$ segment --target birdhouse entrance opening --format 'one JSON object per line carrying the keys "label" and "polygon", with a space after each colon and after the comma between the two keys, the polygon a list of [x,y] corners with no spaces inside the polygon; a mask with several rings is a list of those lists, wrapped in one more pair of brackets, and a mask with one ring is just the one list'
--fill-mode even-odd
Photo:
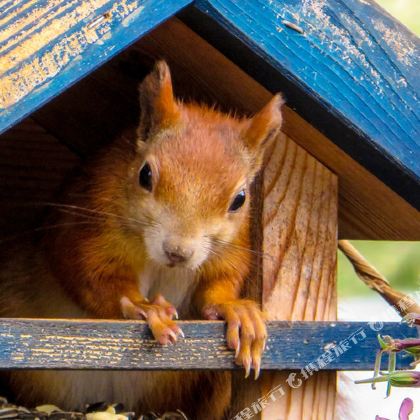
{"label": "birdhouse entrance opening", "polygon": [[[268,102],[271,94],[264,89],[182,23],[175,18],[162,25],[10,130],[2,136],[3,145],[0,154],[3,163],[1,167],[2,221],[8,221],[0,226],[3,237],[22,243],[31,230],[42,232],[42,227],[37,227],[45,211],[41,203],[53,202],[60,184],[74,166],[111,141],[123,131],[130,133],[137,126],[139,117],[138,85],[157,59],[165,58],[171,68],[176,96],[181,98],[218,106],[221,110],[246,115],[252,114]],[[300,147],[283,132],[272,147],[266,159],[265,168],[253,187],[253,219],[252,238],[255,258],[244,295],[259,301],[273,320],[335,320],[335,263],[337,228],[337,185],[336,176]],[[327,394],[335,391],[335,373],[323,373],[305,388],[323,386]],[[232,410],[240,411],[242,402],[243,380],[243,372],[234,377],[236,394]],[[284,379],[285,373],[264,374],[264,383],[273,384]],[[283,400],[292,403],[299,396],[289,388],[290,398]],[[293,294],[293,299],[284,300],[280,297]],[[262,392],[255,390],[255,397]],[[279,298],[284,304],[278,306]]]}
{"label": "birdhouse entrance opening", "polygon": [[[263,367],[266,371],[258,382],[244,381],[242,371],[232,373],[231,416],[250,408],[255,401],[287,382],[290,372],[280,369],[301,369],[333,339],[326,331],[336,327],[336,255],[338,234],[351,238],[412,236],[411,227],[393,216],[394,209],[369,204],[377,201],[392,200],[404,214],[412,214],[412,208],[381,182],[349,157],[287,105],[284,109],[285,121],[281,132],[266,154],[263,167],[252,188],[252,225],[253,265],[242,295],[260,303],[271,321],[293,321],[293,323],[270,323],[271,342]],[[222,111],[251,116],[268,102],[272,94],[199,36],[178,18],[172,18],[2,135],[0,139],[0,235],[6,248],[23,244],[33,234],[43,234],[44,228],[40,225],[50,202],[54,201],[61,184],[73,168],[124,132],[128,137],[134,136],[139,117],[138,85],[158,59],[165,59],[170,66],[177,97],[219,107]],[[48,368],[138,369],[130,357],[118,359],[118,352],[109,351],[106,356],[101,340],[110,345],[119,339],[133,346],[130,351],[150,356],[149,337],[145,326],[104,322],[85,324],[74,321],[22,321],[3,322],[0,332],[18,330],[11,341],[21,347],[38,349],[19,358],[10,357],[11,342],[6,343],[6,357],[0,359],[0,368],[39,368],[44,361]],[[142,369],[185,369],[194,369],[234,370],[233,355],[224,348],[224,327],[216,323],[185,323],[190,342],[180,344],[180,360],[173,362],[167,350],[148,358],[135,359]],[[264,410],[264,419],[275,413],[293,412],[290,407],[300,407],[301,419],[314,417],[314,407],[318,407],[318,418],[334,412],[336,385],[335,370],[316,373],[299,387],[282,386],[282,398],[273,399]],[[72,357],[64,343],[77,337],[99,346],[98,366],[86,348],[86,365]],[[53,355],[50,360],[37,357],[46,349],[35,347],[46,330],[54,340],[47,343]],[[279,330],[308,347],[301,361],[298,351],[278,334]],[[53,350],[58,335],[62,350]],[[309,325],[295,321],[326,321]],[[57,331],[71,331],[73,336],[59,335]],[[345,335],[347,330],[342,326],[335,333]],[[89,328],[103,333],[92,337]],[[369,354],[362,363],[371,363]],[[363,223],[356,215],[363,212]],[[338,191],[338,177],[343,180]],[[312,397],[302,399],[302,392]],[[371,346],[376,337],[366,342]],[[339,364],[328,369],[341,369]]]}

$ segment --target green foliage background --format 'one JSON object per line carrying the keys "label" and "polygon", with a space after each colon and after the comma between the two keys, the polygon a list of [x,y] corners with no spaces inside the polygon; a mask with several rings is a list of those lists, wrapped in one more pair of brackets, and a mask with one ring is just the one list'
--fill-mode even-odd
{"label": "green foliage background", "polygon": [[392,15],[399,20],[413,32],[420,35],[420,0],[376,0],[377,3],[386,10]]}
{"label": "green foliage background", "polygon": [[[367,260],[380,272],[385,276],[396,289],[401,290],[420,290],[420,242],[402,242],[380,241],[350,241]],[[370,293],[370,289],[362,283],[356,275],[346,257],[339,251],[338,258],[338,290],[339,296],[348,297],[346,296],[362,295]]]}

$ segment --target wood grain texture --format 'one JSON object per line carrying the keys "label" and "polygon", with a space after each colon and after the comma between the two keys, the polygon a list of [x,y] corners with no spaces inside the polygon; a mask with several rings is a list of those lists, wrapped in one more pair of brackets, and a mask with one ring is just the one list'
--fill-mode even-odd
{"label": "wood grain texture", "polygon": [[336,320],[336,294],[335,290],[337,235],[337,180],[335,175],[309,155],[286,136],[282,135],[267,154],[268,159],[264,167],[263,208],[262,226],[263,230],[263,305],[274,320]]}
{"label": "wood grain texture", "polygon": [[[263,250],[264,254],[263,265],[262,304],[270,319],[281,320],[335,320],[337,304],[336,291],[337,204],[337,177],[285,135],[281,135],[273,145],[272,150],[268,151],[263,173],[263,211],[262,220]],[[261,419],[270,419],[278,417],[286,419],[333,419],[335,409],[336,377],[335,373],[318,375],[317,373],[307,379],[301,375],[301,385],[295,388],[286,384],[291,372],[281,372],[263,375],[261,384],[262,396],[281,385],[285,395],[271,402],[261,414]]]}
{"label": "wood grain texture", "polygon": [[187,5],[191,1],[185,0],[125,0],[116,2],[107,0],[54,0],[35,2],[17,0],[6,4],[0,8],[0,132],[5,130],[55,96],[119,52],[145,33]]}
{"label": "wood grain texture", "polygon": [[339,196],[338,214],[339,238],[373,240],[420,240],[420,212],[358,163],[331,141],[310,125],[303,120],[293,111],[289,108],[285,108],[285,124],[283,130],[298,144],[304,148],[338,176]]}
{"label": "wood grain texture", "polygon": [[[174,370],[203,369],[241,369],[235,365],[233,352],[228,350],[225,343],[225,325],[221,322],[195,321],[178,322],[185,334],[185,339],[181,339],[173,346],[160,346],[152,337],[149,329],[144,322],[91,320],[54,320],[8,319],[2,318],[0,322],[0,368],[33,369],[37,368],[151,370],[165,369]],[[367,323],[290,322],[270,322],[268,347],[263,359],[262,369],[301,369],[311,362],[318,364],[317,360],[325,353],[326,346],[330,348],[333,361],[321,369],[331,369],[360,370],[372,368],[378,343],[376,338],[377,330]],[[405,325],[394,323],[384,323],[380,333],[396,336],[416,337],[416,330]],[[399,367],[407,366],[410,361],[399,359]],[[336,351],[331,348],[335,343]]]}
{"label": "wood grain texture", "polygon": [[[284,107],[285,120],[283,131],[291,138],[338,176],[339,182],[339,237],[344,238],[357,239],[418,240],[420,236],[420,213],[319,131],[302,118],[291,107]],[[220,104],[223,109],[236,109],[240,112],[251,113],[255,112],[267,102],[271,96],[270,92],[204,40],[176,19],[171,19],[136,43],[131,50],[131,62],[135,64],[135,51],[140,52],[139,63],[145,54],[149,63],[152,58],[166,57],[173,70],[177,94],[182,96],[212,103]],[[127,86],[117,84],[127,98],[131,95]],[[112,86],[112,79],[109,74],[106,80]]]}
{"label": "wood grain texture", "polygon": [[[321,130],[341,148],[415,206],[420,207],[420,182],[418,94],[420,84],[417,70],[419,43],[417,38],[371,2],[322,0],[288,1],[242,0],[197,0],[190,9],[197,13],[189,22],[250,74],[272,91],[282,90],[286,92],[290,104],[306,119]],[[148,31],[192,2],[188,0],[126,0],[119,2],[103,0],[44,1],[35,3],[18,0],[5,4],[0,11],[0,108],[0,130],[4,130],[67,88]],[[285,25],[284,20],[296,22],[304,33],[294,31]],[[205,16],[213,25],[212,31],[204,20]]]}
{"label": "wood grain texture", "polygon": [[[265,203],[267,227],[272,223],[273,231],[264,235],[270,242],[262,244],[271,249],[263,259],[264,271],[275,275],[280,281],[266,283],[262,292],[268,309],[278,318],[309,319],[326,319],[333,314],[334,294],[331,273],[331,228],[327,221],[330,196],[335,190],[334,176],[293,142],[300,143],[347,182],[339,197],[344,197],[344,214],[350,214],[345,222],[348,229],[343,231],[354,235],[403,238],[416,236],[420,225],[418,216],[409,205],[290,109],[286,109],[285,135],[279,144],[286,149],[273,150],[264,181],[266,197],[274,194],[276,201]],[[221,103],[225,109],[233,107],[246,112],[254,112],[270,97],[270,93],[182,24],[173,20],[143,39],[130,52],[146,53],[140,61],[144,64],[155,57],[166,56],[174,69],[178,93]],[[73,93],[73,101],[60,100],[37,114],[35,118],[48,128],[54,126],[53,134],[60,134],[64,143],[83,154],[88,153],[104,140],[102,134],[110,136],[118,119],[123,126],[126,110],[130,110],[130,118],[135,117],[132,107],[137,102],[136,78],[128,80],[121,76],[121,68],[116,63],[124,64],[129,52],[84,81]],[[146,358],[139,360],[144,348],[135,341],[130,341],[127,358],[122,359],[129,369],[138,368],[144,360],[152,363],[143,368],[161,368],[183,366],[195,369],[206,367],[233,369],[232,354],[224,349],[223,327],[215,327],[217,331],[209,330],[206,336],[186,325],[187,341],[177,357],[153,347],[149,336],[144,343]],[[302,418],[312,404],[316,407],[313,414],[331,411],[335,389],[330,373],[321,373],[287,395],[288,404],[283,404],[283,400],[269,408],[290,418]],[[296,334],[282,337],[269,344],[268,355],[275,352],[274,362],[264,362],[263,369],[298,369],[304,366],[305,359],[296,360],[297,348],[302,342],[306,351],[307,337],[295,344]],[[121,358],[120,336],[110,341],[108,336],[100,341],[106,345],[99,348],[102,367],[113,367]],[[71,340],[65,336],[62,344],[65,360],[76,364],[86,361],[98,367],[98,349],[81,345],[76,349],[81,352],[85,347],[92,352],[91,359],[83,353],[73,354],[67,343]],[[272,389],[288,377],[280,374],[266,377],[262,387],[263,393]],[[320,335],[311,337],[317,343],[316,358],[323,354],[325,345],[343,337],[334,330],[334,336],[318,345]],[[370,346],[363,349],[363,355],[372,354],[377,345],[373,335]],[[373,357],[364,366],[353,353],[351,361],[357,361],[357,366],[372,367]],[[118,353],[110,363],[106,356],[116,345]],[[85,344],[92,339],[82,335],[76,342]],[[87,105],[78,113],[72,113],[81,103]],[[277,329],[269,329],[274,341],[277,336]],[[324,249],[318,244],[329,241],[329,245]],[[95,107],[89,107],[91,98],[95,98]],[[274,264],[277,254],[281,256],[279,264]],[[47,351],[54,352],[55,345],[51,344]],[[314,217],[304,221],[305,214],[310,214]],[[266,184],[271,169],[272,182]],[[10,325],[6,337],[12,339]],[[395,218],[396,208],[402,216]],[[146,66],[139,67],[143,75]],[[337,363],[345,360],[341,355]],[[330,211],[335,213],[335,207],[331,206]],[[311,353],[304,351],[303,358]],[[290,401],[300,401],[292,406]],[[26,339],[24,332],[19,338]],[[40,354],[46,357],[41,347]],[[53,363],[60,363],[60,357]],[[317,220],[316,214],[323,215]],[[61,335],[63,325],[59,325]],[[288,161],[289,169],[284,167]],[[295,296],[288,299],[283,296]]]}
{"label": "wood grain texture", "polygon": [[[283,90],[293,108],[308,121],[323,132],[340,147],[415,206],[420,209],[420,186],[419,107],[418,98],[420,79],[418,74],[420,43],[418,38],[373,2],[354,0],[288,0],[284,1],[246,0],[197,0],[187,21],[191,27],[211,42],[221,51],[272,92]],[[290,29],[283,21],[296,23],[304,33]]]}
{"label": "wood grain texture", "polygon": [[[242,113],[254,113],[270,99],[271,93],[177,19],[171,19],[144,37],[130,48],[34,114],[36,120],[72,149],[82,154],[88,154],[100,145],[108,141],[128,124],[136,124],[139,112],[136,86],[150,68],[155,59],[164,57],[170,64],[174,78],[176,93],[184,98],[219,104],[225,110],[235,109]],[[339,238],[360,239],[415,240],[420,239],[420,213],[393,191],[289,107],[284,107],[285,120],[283,130],[292,139],[334,172],[339,177]],[[95,107],[89,105],[94,97]]]}
{"label": "wood grain texture", "polygon": [[[232,107],[247,112],[254,112],[271,96],[268,92],[182,24],[174,20],[165,24],[147,36],[129,50],[97,71],[35,114],[34,118],[73,150],[83,155],[90,153],[101,144],[110,140],[127,124],[134,124],[138,114],[136,84],[150,67],[154,58],[166,56],[174,70],[174,75],[177,91],[180,95],[222,104],[226,110]],[[284,131],[334,171],[340,175],[340,237],[379,239],[418,239],[420,235],[420,215],[415,210],[332,143],[290,109],[286,107]],[[213,72],[207,71],[210,65]],[[90,106],[92,100],[96,107]],[[401,217],[394,217],[397,212]]]}

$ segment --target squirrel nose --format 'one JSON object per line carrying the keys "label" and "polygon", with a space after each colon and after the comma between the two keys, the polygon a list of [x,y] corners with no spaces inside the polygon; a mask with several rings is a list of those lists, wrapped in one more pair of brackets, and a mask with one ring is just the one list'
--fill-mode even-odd
{"label": "squirrel nose", "polygon": [[194,251],[191,249],[182,248],[182,247],[177,245],[173,245],[167,242],[163,242],[163,249],[169,261],[174,264],[181,263],[182,263],[190,259],[193,254]]}

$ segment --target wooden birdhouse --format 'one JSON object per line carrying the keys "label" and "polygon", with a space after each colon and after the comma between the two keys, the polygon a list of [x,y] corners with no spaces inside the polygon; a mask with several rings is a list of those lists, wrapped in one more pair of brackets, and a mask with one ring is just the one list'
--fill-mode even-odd
{"label": "wooden birdhouse", "polygon": [[[157,59],[164,58],[172,70],[176,95],[247,115],[256,112],[274,93],[283,92],[286,100],[282,133],[269,152],[253,190],[253,219],[252,238],[256,261],[244,294],[260,302],[270,318],[268,347],[263,360],[263,376],[257,381],[244,381],[242,372],[233,374],[232,418],[297,419],[333,419],[337,370],[364,370],[373,368],[377,332],[363,323],[337,323],[336,261],[337,239],[420,240],[419,76],[419,39],[373,3],[356,0],[341,2],[330,0],[124,0],[119,2],[104,0],[47,1],[7,0],[0,2],[0,209],[0,236],[17,240],[36,227],[45,209],[26,204],[51,201],[65,175],[78,163],[127,128],[137,124],[139,112],[137,86]],[[231,352],[226,350],[222,322],[184,322],[185,341],[177,343],[175,360],[170,351],[141,346],[150,341],[144,324],[101,322],[14,320],[0,320],[0,369],[44,368],[139,369],[236,369]],[[353,337],[357,330],[366,336],[321,367],[313,365],[327,350]],[[384,325],[383,333],[416,337],[415,329],[392,323]],[[70,336],[78,348],[59,346]],[[124,359],[117,355],[129,343]],[[298,373],[291,386],[290,370]],[[106,348],[112,340],[118,350]],[[89,336],[90,347],[82,346]]]}

